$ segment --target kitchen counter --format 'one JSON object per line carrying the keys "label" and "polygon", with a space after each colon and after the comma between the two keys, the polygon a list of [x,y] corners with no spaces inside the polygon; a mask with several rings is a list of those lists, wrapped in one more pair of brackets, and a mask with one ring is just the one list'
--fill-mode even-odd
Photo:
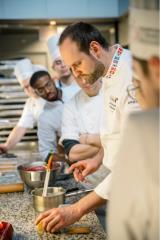
{"label": "kitchen counter", "polygon": [[[60,233],[54,234],[45,233],[42,235],[38,235],[34,222],[39,213],[34,210],[32,203],[32,197],[27,188],[26,187],[24,192],[14,193],[0,194],[0,221],[6,221],[10,222],[13,226],[14,230],[14,240],[26,240],[53,239],[57,240],[70,239],[84,239],[82,240],[92,239],[101,240],[106,239],[106,235],[95,213],[93,212],[86,215],[78,222],[75,224],[88,226],[91,228],[91,232],[88,234],[76,234],[68,235],[63,229]],[[61,186],[67,189],[78,187],[79,188],[84,188],[79,184],[78,184],[72,179],[65,180],[61,180],[56,182],[55,186]],[[79,197],[77,196],[69,199],[67,203],[69,203],[77,201]]]}

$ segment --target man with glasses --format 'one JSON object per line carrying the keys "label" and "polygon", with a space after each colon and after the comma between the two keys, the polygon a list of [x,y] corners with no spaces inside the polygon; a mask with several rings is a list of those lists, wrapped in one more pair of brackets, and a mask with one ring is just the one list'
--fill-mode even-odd
{"label": "man with glasses", "polygon": [[30,60],[26,58],[21,60],[16,64],[15,71],[15,75],[18,81],[26,94],[28,98],[26,101],[22,114],[17,124],[13,129],[9,135],[5,143],[0,144],[0,152],[6,152],[16,146],[16,145],[23,137],[27,131],[27,129],[32,129],[37,123],[40,114],[42,110],[45,103],[44,99],[40,98],[34,91],[31,87],[29,82],[31,77],[34,72],[40,70],[44,70],[45,68],[44,66],[32,64]]}
{"label": "man with glasses", "polygon": [[38,122],[38,138],[39,150],[40,154],[44,160],[45,160],[51,149],[55,154],[57,151],[57,136],[60,137],[61,119],[63,108],[63,104],[66,100],[64,91],[56,87],[48,72],[44,71],[38,71],[33,74],[30,80],[30,84],[33,89],[34,89],[36,94],[40,97],[46,100],[46,103],[40,116]]}

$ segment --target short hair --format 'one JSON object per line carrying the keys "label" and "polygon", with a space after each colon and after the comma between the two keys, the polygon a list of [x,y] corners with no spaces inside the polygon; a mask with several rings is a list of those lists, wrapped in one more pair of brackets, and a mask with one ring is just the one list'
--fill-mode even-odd
{"label": "short hair", "polygon": [[65,28],[61,35],[60,36],[58,44],[60,46],[68,36],[72,41],[76,42],[79,48],[79,50],[88,54],[89,54],[90,43],[93,41],[97,41],[104,49],[108,49],[109,48],[109,44],[98,29],[92,25],[84,22],[76,22],[78,23],[74,23]]}
{"label": "short hair", "polygon": [[30,80],[30,84],[32,88],[34,88],[38,80],[42,77],[47,75],[48,76],[51,78],[50,74],[46,71],[42,70],[41,71],[37,71],[31,76]]}

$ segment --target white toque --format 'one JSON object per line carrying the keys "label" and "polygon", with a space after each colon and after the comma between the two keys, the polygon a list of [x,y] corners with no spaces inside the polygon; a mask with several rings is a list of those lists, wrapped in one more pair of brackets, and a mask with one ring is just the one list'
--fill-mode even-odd
{"label": "white toque", "polygon": [[52,58],[52,61],[54,61],[58,58],[61,57],[58,45],[59,35],[55,34],[57,35],[54,35],[48,39],[47,44],[49,52]]}
{"label": "white toque", "polygon": [[158,0],[154,0],[150,1],[146,0],[142,0],[136,1],[137,0],[132,0],[131,2],[130,15],[129,32],[130,30],[129,38],[130,46],[133,56],[143,60],[146,60],[153,56],[159,56],[159,17]]}
{"label": "white toque", "polygon": [[26,58],[27,59],[20,60],[16,65],[14,73],[16,77],[20,84],[22,83],[22,81],[26,80],[30,81],[31,76],[37,71],[43,70],[47,70],[46,69],[44,66],[40,65],[38,65],[32,64],[30,60]]}

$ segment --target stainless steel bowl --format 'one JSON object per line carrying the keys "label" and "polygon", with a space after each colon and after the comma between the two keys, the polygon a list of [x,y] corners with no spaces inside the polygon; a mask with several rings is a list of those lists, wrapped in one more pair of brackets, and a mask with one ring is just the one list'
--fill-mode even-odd
{"label": "stainless steel bowl", "polygon": [[[26,170],[25,169],[32,167],[42,166],[46,166],[46,163],[42,161],[38,161],[36,162],[28,163],[18,166],[17,168],[20,174],[22,180],[28,187],[33,189],[36,188],[43,187],[44,185],[45,178],[46,174],[46,169],[38,171]],[[58,166],[53,168],[51,171],[49,185],[52,185],[52,187],[54,183],[57,175],[60,174],[61,170],[61,167],[62,163],[60,162],[58,162]]]}

